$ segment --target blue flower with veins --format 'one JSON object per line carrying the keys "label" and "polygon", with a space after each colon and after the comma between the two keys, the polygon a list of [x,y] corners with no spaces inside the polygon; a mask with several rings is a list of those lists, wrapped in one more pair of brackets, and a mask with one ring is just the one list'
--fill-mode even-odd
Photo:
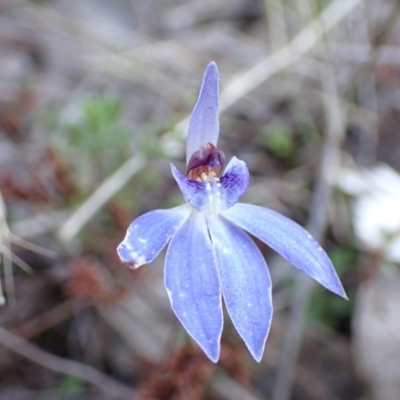
{"label": "blue flower with veins", "polygon": [[165,284],[173,310],[186,330],[212,361],[216,362],[219,357],[223,318],[222,297],[234,325],[252,355],[257,361],[261,360],[273,313],[270,275],[265,261],[260,251],[245,231],[253,235],[275,250],[299,269],[305,272],[328,289],[342,297],[347,297],[331,262],[325,252],[306,230],[288,218],[272,210],[249,204],[238,203],[239,197],[245,193],[249,182],[249,173],[245,162],[233,157],[223,171],[226,155],[216,147],[219,133],[219,80],[217,65],[211,61],[205,72],[199,96],[190,120],[187,144],[187,164],[186,173],[182,174],[171,164],[172,173],[184,196],[186,204],[167,210],[157,210],[146,213],[132,222],[123,241],[117,250],[122,262],[134,268],[151,262],[170,241],[165,262]]}

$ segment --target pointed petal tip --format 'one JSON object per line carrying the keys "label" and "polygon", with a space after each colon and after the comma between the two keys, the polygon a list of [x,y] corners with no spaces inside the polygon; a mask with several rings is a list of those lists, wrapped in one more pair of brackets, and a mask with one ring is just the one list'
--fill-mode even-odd
{"label": "pointed petal tip", "polygon": [[[260,363],[263,357],[264,351],[265,349],[266,339],[261,343],[256,343],[258,344],[252,343],[248,343],[250,342],[245,341],[246,346],[248,349],[251,355],[254,359],[256,362]],[[267,335],[268,337],[268,332]]]}
{"label": "pointed petal tip", "polygon": [[178,317],[178,318],[182,324],[185,330],[197,345],[213,363],[218,363],[220,356],[220,344],[222,329],[218,337],[207,340],[204,340],[204,337],[196,336],[195,332],[189,331],[182,320]]}
{"label": "pointed petal tip", "polygon": [[328,287],[324,285],[323,285],[324,287],[333,293],[342,298],[345,300],[349,300],[348,296],[347,295],[342,287],[340,288],[336,288]]}
{"label": "pointed petal tip", "polygon": [[[248,340],[244,340],[245,343],[251,355],[254,359],[256,362],[260,363],[262,359],[264,354],[265,348],[270,331],[272,320],[272,311],[270,317],[268,320],[268,328],[266,332],[257,338],[258,339],[254,338],[253,339],[252,341]],[[271,300],[271,305],[272,303],[272,298]]]}
{"label": "pointed petal tip", "polygon": [[349,299],[342,285],[341,284],[339,285],[341,286],[334,290],[330,289],[332,292],[346,300],[350,300]]}
{"label": "pointed petal tip", "polygon": [[264,352],[266,343],[269,333],[269,327],[265,337],[261,342],[257,343],[252,343],[245,341],[246,346],[248,349],[253,358],[259,363],[260,363],[263,357]]}
{"label": "pointed petal tip", "polygon": [[216,97],[216,101],[219,102],[219,71],[217,65],[214,61],[211,61],[207,66],[204,72],[202,85],[200,93],[200,95],[202,91],[215,92]]}
{"label": "pointed petal tip", "polygon": [[329,274],[323,275],[313,275],[308,272],[303,270],[309,276],[322,286],[334,294],[348,301],[348,298],[340,279],[335,270],[333,265],[329,259],[329,263],[324,264],[324,263],[321,264]]}
{"label": "pointed petal tip", "polygon": [[210,72],[218,74],[219,73],[217,65],[215,61],[211,61],[207,66],[205,71],[205,75],[209,73]]}
{"label": "pointed petal tip", "polygon": [[332,270],[334,273],[333,277],[331,277],[329,281],[318,279],[315,277],[311,277],[314,279],[323,286],[330,291],[340,297],[341,297],[346,300],[349,300],[342,284],[338,275],[337,275],[335,270],[333,264],[331,264]]}
{"label": "pointed petal tip", "polygon": [[204,91],[208,91],[215,92],[216,96],[216,101],[219,102],[219,71],[217,65],[214,61],[211,61],[207,66],[204,73],[202,85],[200,93],[204,90]]}
{"label": "pointed petal tip", "polygon": [[213,363],[217,363],[219,361],[220,353],[220,348],[219,344],[214,348],[204,349],[206,348],[201,347],[203,351],[204,351],[206,355]]}
{"label": "pointed petal tip", "polygon": [[264,350],[260,353],[262,354],[256,353],[251,352],[251,354],[255,360],[256,362],[260,363],[262,359]]}

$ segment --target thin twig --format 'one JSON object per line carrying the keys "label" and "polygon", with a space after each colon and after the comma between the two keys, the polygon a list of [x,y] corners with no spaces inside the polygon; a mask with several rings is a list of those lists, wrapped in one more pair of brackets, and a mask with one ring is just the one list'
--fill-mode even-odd
{"label": "thin twig", "polygon": [[288,41],[288,31],[286,22],[285,17],[285,8],[282,0],[263,0],[265,18],[268,30],[268,39],[270,48],[273,52],[283,47]]}
{"label": "thin twig", "polygon": [[[50,256],[55,256],[55,253],[34,244],[28,242],[11,233],[10,229],[7,223],[7,212],[4,200],[0,190],[0,265],[2,265],[4,270],[5,283],[6,293],[9,300],[15,301],[14,285],[12,263],[14,263],[27,273],[32,273],[33,271],[31,267],[22,259],[12,252],[10,242],[14,243],[33,251]],[[6,302],[5,297],[2,290],[2,286],[0,281],[0,305],[4,305]]]}
{"label": "thin twig", "polygon": [[[319,174],[312,201],[310,219],[307,227],[309,231],[317,240],[321,241],[328,222],[328,212],[332,188],[340,163],[340,145],[344,136],[345,124],[336,85],[336,78],[332,67],[325,65],[321,70],[322,75],[321,79],[326,95],[324,99],[326,118],[326,132],[319,169]],[[299,280],[293,300],[293,306],[290,314],[287,331],[284,342],[283,353],[273,397],[274,400],[289,400],[296,369],[297,361],[302,342],[305,316],[314,282],[306,274],[301,274]]]}
{"label": "thin twig", "polygon": [[0,244],[0,251],[3,255],[4,260],[3,260],[5,267],[5,274],[7,278],[7,272],[9,275],[9,280],[11,284],[11,288],[9,288],[7,284],[7,290],[12,289],[13,293],[13,279],[12,266],[12,262],[18,266],[24,271],[29,274],[33,273],[33,269],[23,260],[18,256],[12,252],[8,240],[5,244]]}
{"label": "thin twig", "polygon": [[10,232],[9,233],[9,240],[14,244],[31,251],[51,258],[55,258],[57,254],[53,251],[44,248],[40,246],[25,240],[17,236]]}
{"label": "thin twig", "polygon": [[[8,242],[9,228],[7,222],[7,211],[3,197],[0,190],[0,263],[3,267],[4,273],[5,287],[5,291],[8,297],[11,301],[15,301],[14,283],[13,284],[12,264],[10,258],[11,253],[9,241]],[[4,305],[6,302],[1,286],[1,280],[0,282],[0,305]]]}
{"label": "thin twig", "polygon": [[128,387],[116,381],[108,376],[93,368],[75,361],[68,360],[55,356],[44,351],[4,329],[0,327],[0,344],[18,354],[44,367],[60,373],[76,377],[89,383],[99,388],[103,391],[119,399],[133,400],[135,395],[134,391]]}
{"label": "thin twig", "polygon": [[99,209],[126,184],[131,177],[145,165],[146,159],[140,155],[136,155],[129,159],[116,171],[104,180],[103,182],[94,192],[67,220],[61,227],[58,233],[59,238],[64,242],[70,241],[82,228]]}
{"label": "thin twig", "polygon": [[55,231],[60,227],[71,214],[71,209],[60,209],[58,210],[47,210],[41,214],[26,218],[12,224],[11,227],[12,232],[20,238],[28,238],[46,234],[46,233]]}
{"label": "thin twig", "polygon": [[[0,306],[2,306],[6,304],[6,301],[2,287],[2,283],[0,279]],[[1,253],[0,255],[0,265],[3,264],[4,260],[4,257]]]}
{"label": "thin twig", "polygon": [[25,322],[12,331],[13,333],[25,339],[27,339],[40,334],[50,328],[60,323],[74,314],[78,313],[90,305],[90,303],[78,298],[70,298],[62,303],[40,314]]}
{"label": "thin twig", "polygon": [[[361,135],[360,148],[358,156],[357,164],[365,167],[369,167],[375,162],[378,142],[379,128],[379,111],[377,90],[373,71],[371,67],[370,73],[366,75],[365,80],[361,81],[357,87],[359,105],[371,110],[375,116],[369,123],[364,135]],[[359,30],[367,44],[371,42],[370,34],[367,20],[366,9],[363,7],[359,23]],[[368,62],[372,63],[374,57],[376,58],[377,51],[375,50],[369,54],[371,58]]]}

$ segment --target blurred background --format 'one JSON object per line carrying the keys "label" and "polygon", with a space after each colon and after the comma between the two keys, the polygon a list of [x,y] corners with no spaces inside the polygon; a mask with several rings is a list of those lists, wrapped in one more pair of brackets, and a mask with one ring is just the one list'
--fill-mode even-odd
{"label": "blurred background", "polygon": [[[120,399],[227,400],[400,400],[400,3],[395,0],[36,0],[0,0],[0,241],[2,289],[0,293],[0,400]],[[261,364],[253,360],[227,318],[225,322],[220,363],[212,364],[186,334],[172,312],[163,284],[164,253],[150,265],[132,271],[121,265],[115,250],[131,221],[146,211],[178,205],[184,200],[168,169],[171,161],[183,171],[187,119],[195,103],[205,67],[212,59],[218,63],[221,79],[221,134],[218,146],[228,155],[245,160],[251,172],[251,184],[242,201],[262,205],[283,213],[309,229],[327,250],[344,284],[350,301],[345,301],[315,285],[267,247],[258,243],[271,269],[275,315]]]}

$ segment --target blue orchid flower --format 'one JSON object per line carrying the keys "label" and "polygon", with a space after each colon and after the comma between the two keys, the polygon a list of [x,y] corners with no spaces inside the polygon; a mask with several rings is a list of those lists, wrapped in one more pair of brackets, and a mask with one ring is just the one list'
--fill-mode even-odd
{"label": "blue orchid flower", "polygon": [[152,262],[169,241],[165,264],[165,284],[173,310],[186,330],[214,363],[219,359],[220,341],[223,325],[222,296],[233,323],[252,355],[257,361],[261,360],[272,317],[271,280],[267,265],[260,251],[245,231],[253,235],[271,247],[298,268],[306,273],[328,289],[342,297],[346,297],[343,287],[328,256],[306,230],[288,218],[272,210],[249,204],[238,203],[239,198],[245,193],[249,182],[249,173],[245,162],[233,157],[223,171],[225,156],[216,146],[219,133],[219,79],[217,65],[212,61],[206,69],[199,96],[190,120],[187,144],[187,166],[185,175],[181,173],[171,164],[172,173],[187,203],[169,210],[157,210],[146,213],[132,222],[123,241],[117,250],[122,262],[133,268]]}

